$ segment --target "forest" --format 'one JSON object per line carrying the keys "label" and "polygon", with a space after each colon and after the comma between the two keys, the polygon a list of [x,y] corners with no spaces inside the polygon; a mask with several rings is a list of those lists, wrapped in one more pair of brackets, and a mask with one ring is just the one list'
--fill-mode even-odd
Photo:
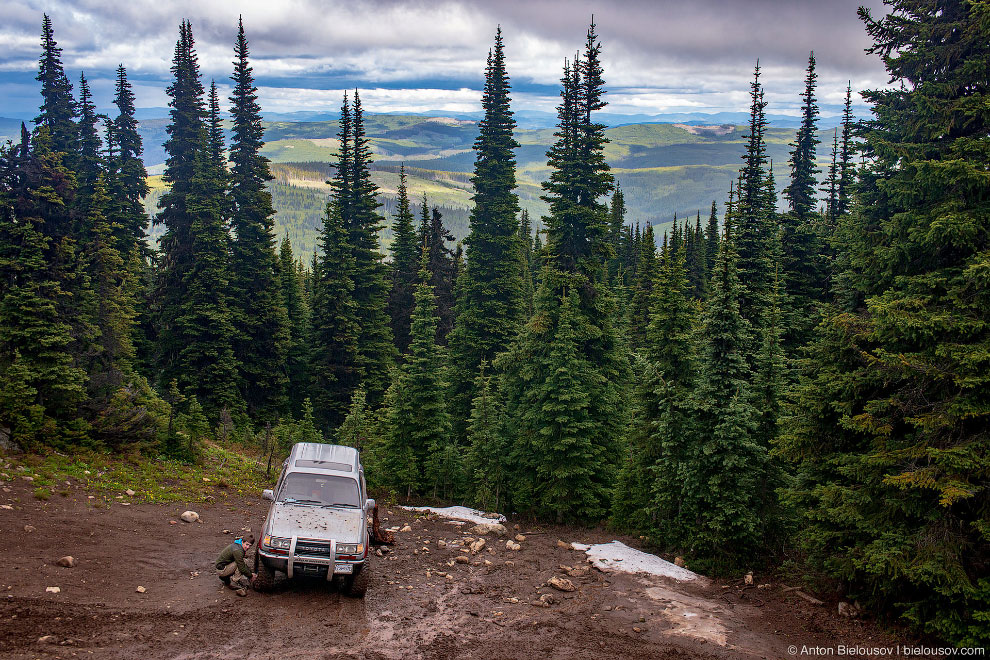
{"label": "forest", "polygon": [[[966,647],[990,641],[990,6],[968,0],[892,0],[884,17],[861,8],[859,17],[892,81],[886,88],[861,91],[872,116],[853,117],[849,87],[842,123],[830,143],[820,144],[816,56],[807,60],[800,127],[788,149],[787,179],[775,177],[769,161],[767,107],[759,62],[749,83],[750,116],[735,180],[707,212],[678,220],[659,236],[649,218],[629,214],[606,157],[607,135],[595,115],[608,104],[602,45],[592,21],[578,53],[563,62],[555,129],[540,193],[547,214],[537,219],[519,204],[510,38],[497,29],[488,56],[471,171],[459,176],[472,195],[468,212],[410,196],[402,163],[396,204],[382,208],[359,89],[343,95],[334,162],[315,170],[329,195],[312,258],[302,259],[290,236],[276,236],[271,182],[302,165],[270,164],[245,25],[234,28],[229,117],[222,109],[216,85],[202,80],[191,21],[181,22],[172,59],[164,175],[152,196],[127,69],[117,69],[114,118],[98,114],[85,73],[70,82],[49,16],[42,18],[38,117],[0,150],[0,447],[29,452],[101,451],[196,462],[207,443],[253,445],[275,454],[300,441],[335,442],[361,449],[372,491],[394,500],[462,503],[559,523],[602,524],[644,536],[654,548],[684,555],[691,569],[719,576],[765,567],[801,573],[916,634]],[[449,222],[467,224],[464,241],[454,241]],[[147,242],[149,221],[160,241]]]}

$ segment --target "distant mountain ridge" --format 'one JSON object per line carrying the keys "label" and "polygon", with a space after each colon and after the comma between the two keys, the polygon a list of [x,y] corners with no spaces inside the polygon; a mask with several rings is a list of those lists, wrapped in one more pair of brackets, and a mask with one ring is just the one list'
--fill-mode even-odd
{"label": "distant mountain ridge", "polygon": [[[603,120],[615,122],[607,131],[606,159],[624,193],[628,223],[653,224],[659,237],[676,215],[680,219],[701,213],[705,220],[714,199],[721,213],[730,184],[735,180],[745,149],[747,128],[738,121],[744,113],[652,115],[647,118],[678,119],[674,121],[623,122],[648,116],[603,114]],[[467,235],[472,191],[469,178],[474,166],[473,144],[478,130],[475,117],[469,113],[404,114],[378,113],[365,115],[365,126],[374,158],[373,173],[386,213],[391,208],[396,194],[399,165],[406,164],[410,193],[417,204],[425,191],[431,203],[443,207],[446,222],[458,240]],[[308,112],[285,115],[267,114],[264,153],[272,161],[276,179],[271,186],[277,211],[276,225],[279,235],[287,233],[303,254],[313,251],[329,189],[326,183],[337,149],[337,123],[334,113]],[[525,111],[517,113],[521,126],[517,133],[517,189],[521,206],[529,211],[536,224],[547,211],[540,184],[547,178],[546,152],[554,139],[552,126],[525,128],[532,122],[550,120]],[[142,118],[140,125],[153,191],[148,200],[149,212],[154,212],[161,190],[160,176],[164,167],[167,118],[162,116]],[[794,127],[771,121],[767,136],[767,156],[773,161],[778,190],[788,178],[789,143],[794,140]],[[0,117],[0,133],[14,139],[19,134],[21,119]],[[823,129],[818,165],[825,170],[832,130]],[[311,121],[298,121],[304,114]]]}

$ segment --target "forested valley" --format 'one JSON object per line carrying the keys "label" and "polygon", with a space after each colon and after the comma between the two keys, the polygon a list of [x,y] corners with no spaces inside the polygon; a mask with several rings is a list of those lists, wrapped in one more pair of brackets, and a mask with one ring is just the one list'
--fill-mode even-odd
{"label": "forested valley", "polygon": [[[201,73],[191,22],[181,23],[175,43],[162,183],[151,198],[131,84],[123,64],[117,71],[114,118],[98,115],[85,74],[69,80],[50,18],[43,16],[39,65],[40,115],[0,151],[0,447],[33,453],[93,451],[196,463],[207,445],[251,447],[279,460],[295,441],[331,442],[360,448],[372,491],[387,499],[469,505],[556,523],[600,524],[642,536],[657,550],[682,555],[692,571],[737,576],[755,568],[791,571],[917,634],[964,647],[990,643],[990,33],[990,10],[980,2],[893,0],[885,17],[859,13],[892,82],[883,90],[845,90],[846,111],[839,129],[821,144],[815,55],[808,58],[800,126],[787,152],[787,177],[775,176],[768,155],[767,103],[758,62],[749,84],[750,118],[736,174],[709,209],[655,230],[656,218],[630,214],[608,163],[606,127],[595,119],[608,100],[601,41],[592,22],[578,54],[563,61],[556,128],[537,195],[546,214],[536,218],[520,201],[511,87],[512,36],[496,29],[488,56],[471,171],[457,175],[472,197],[467,211],[408,194],[406,165],[394,162],[399,181],[395,204],[381,205],[359,88],[343,96],[333,162],[305,166],[329,195],[316,244],[303,250],[276,232],[271,182],[303,165],[270,164],[245,24],[232,26],[233,65],[229,115]],[[854,117],[850,99],[859,92],[872,108],[871,117]],[[454,219],[467,226],[463,241],[450,234]]]}

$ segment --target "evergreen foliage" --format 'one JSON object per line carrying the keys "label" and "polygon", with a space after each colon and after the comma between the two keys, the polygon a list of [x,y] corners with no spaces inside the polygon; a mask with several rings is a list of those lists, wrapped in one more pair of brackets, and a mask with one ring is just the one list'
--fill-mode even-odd
{"label": "evergreen foliage", "polygon": [[281,244],[279,258],[278,276],[282,299],[285,305],[288,322],[289,338],[286,354],[285,368],[288,380],[287,386],[289,410],[293,414],[298,414],[308,396],[310,383],[309,375],[311,327],[311,311],[303,280],[303,276],[293,255],[291,243],[286,235]]}
{"label": "evergreen foliage", "polygon": [[392,261],[391,271],[392,279],[388,308],[392,331],[397,351],[400,356],[407,351],[410,339],[409,333],[414,300],[413,296],[421,249],[417,242],[412,213],[410,207],[404,165],[400,169],[400,177],[398,189],[398,208],[392,224],[393,241],[391,245]]}
{"label": "evergreen foliage", "polygon": [[990,552],[988,489],[988,389],[988,244],[986,163],[988,155],[986,92],[973,84],[974,69],[988,54],[986,8],[971,2],[926,3],[896,0],[889,15],[876,21],[867,10],[859,10],[878,53],[897,86],[865,92],[875,117],[864,125],[862,146],[866,161],[851,214],[841,217],[838,247],[846,265],[844,283],[852,289],[844,310],[831,310],[819,330],[803,380],[785,424],[780,452],[795,463],[799,477],[789,496],[804,511],[802,540],[814,563],[842,581],[861,599],[896,610],[914,628],[965,647],[988,643],[990,587],[985,570]]}
{"label": "evergreen foliage", "polygon": [[[375,407],[379,404],[389,384],[389,373],[395,361],[395,349],[387,314],[388,291],[385,266],[379,249],[378,234],[382,226],[382,217],[376,212],[380,205],[376,198],[378,187],[372,182],[370,173],[371,155],[369,143],[365,133],[363,115],[359,94],[355,91],[353,105],[349,110],[345,95],[344,106],[351,118],[346,131],[342,110],[341,131],[341,155],[334,180],[333,195],[346,232],[347,242],[352,254],[352,281],[358,332],[356,363],[366,388],[369,404]],[[345,153],[345,142],[349,144],[349,154]]]}
{"label": "evergreen foliage", "polygon": [[231,248],[230,303],[237,330],[234,345],[240,380],[248,414],[260,422],[273,422],[287,410],[289,377],[285,363],[291,343],[288,315],[279,276],[279,263],[275,248],[274,225],[274,209],[266,183],[273,179],[268,166],[268,159],[260,154],[263,143],[263,126],[243,22],[239,20],[236,42],[233,81],[234,85],[231,97],[232,133],[230,153],[231,168],[229,182],[232,231],[234,235]]}
{"label": "evergreen foliage", "polygon": [[[319,251],[314,256],[311,301],[312,335],[310,341],[310,361],[311,396],[319,425],[326,430],[336,428],[343,420],[353,392],[360,382],[361,372],[357,364],[359,333],[359,323],[352,276],[354,259],[341,211],[347,199],[338,195],[328,203],[319,239]],[[343,186],[348,169],[349,148],[344,150],[342,141],[341,158],[334,184]],[[341,122],[341,133],[349,132],[349,107],[345,104]]]}
{"label": "evergreen foliage", "polygon": [[36,78],[41,84],[41,94],[43,101],[40,114],[34,119],[36,127],[47,127],[52,151],[72,156],[76,152],[78,136],[75,120],[78,113],[76,103],[72,95],[72,86],[65,73],[61,58],[62,49],[58,47],[52,22],[48,15],[44,13],[42,27],[42,54],[39,60],[39,71]]}
{"label": "evergreen foliage", "polygon": [[475,395],[473,383],[482,362],[490,362],[508,347],[515,336],[523,319],[525,283],[520,268],[519,206],[516,185],[514,150],[519,146],[513,136],[516,124],[511,108],[510,83],[505,64],[504,43],[500,27],[496,32],[493,50],[489,50],[482,101],[485,116],[479,123],[479,134],[474,144],[475,160],[472,182],[474,191],[469,234],[464,240],[466,264],[457,302],[457,322],[451,341],[452,386],[451,407],[457,436],[463,438]]}
{"label": "evergreen foliage", "polygon": [[427,252],[424,248],[415,294],[416,305],[412,316],[410,349],[392,384],[388,404],[383,466],[394,489],[405,489],[407,495],[417,492],[428,492],[434,496],[450,497],[458,485],[459,455],[451,436],[450,418],[447,411],[443,373],[444,350],[436,341],[438,313],[427,265]]}

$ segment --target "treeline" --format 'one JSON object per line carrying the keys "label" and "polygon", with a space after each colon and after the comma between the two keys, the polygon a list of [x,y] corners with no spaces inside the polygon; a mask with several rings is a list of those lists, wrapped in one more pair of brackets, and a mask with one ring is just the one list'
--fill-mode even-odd
{"label": "treeline", "polygon": [[[747,150],[725,204],[679,221],[662,237],[630,220],[604,157],[605,133],[595,114],[605,106],[601,46],[592,24],[581,54],[565,62],[541,228],[518,205],[511,89],[500,30],[489,54],[475,154],[468,236],[454,248],[441,211],[407,195],[404,170],[391,223],[390,260],[381,253],[382,210],[374,184],[359,92],[344,97],[339,128],[340,154],[333,167],[316,255],[304,265],[285,239],[277,248],[257,100],[243,27],[236,38],[231,144],[225,145],[216,90],[202,85],[190,24],[183,22],[173,61],[166,181],[155,220],[166,230],[157,251],[142,242],[144,175],[133,125],[133,97],[120,67],[115,120],[96,117],[84,77],[74,99],[46,16],[39,76],[44,102],[34,130],[3,150],[0,231],[0,415],[5,436],[22,447],[131,446],[195,460],[198,441],[264,436],[284,442],[325,439],[362,448],[373,486],[402,496],[455,500],[555,521],[612,522],[705,570],[727,572],[771,564],[787,556],[849,597],[935,637],[971,647],[990,641],[990,516],[988,434],[990,411],[990,243],[986,85],[982,71],[990,36],[980,7],[963,1],[928,4],[895,0],[886,18],[860,13],[896,86],[862,93],[873,108],[872,120],[853,118],[850,88],[828,170],[818,171],[817,61],[809,57],[799,129],[790,150],[790,176],[779,188],[768,165],[766,104],[758,66],[751,84]],[[788,208],[776,208],[781,187]]]}

